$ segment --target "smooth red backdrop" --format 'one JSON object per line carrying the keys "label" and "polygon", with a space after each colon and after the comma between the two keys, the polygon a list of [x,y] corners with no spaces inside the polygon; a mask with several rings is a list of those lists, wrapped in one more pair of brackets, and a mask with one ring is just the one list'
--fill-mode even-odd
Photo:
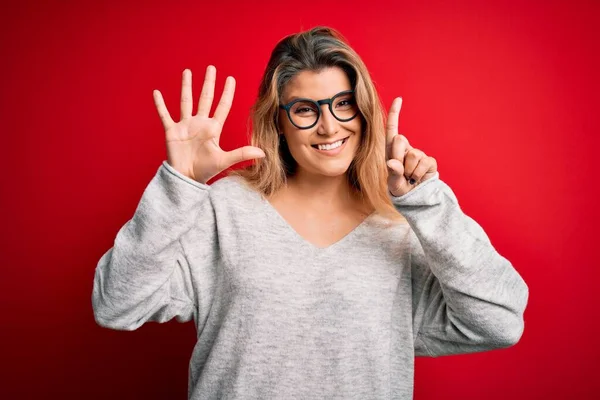
{"label": "smooth red backdrop", "polygon": [[152,101],[152,89],[160,88],[174,117],[179,116],[178,101],[181,70],[192,68],[196,98],[206,65],[214,64],[218,71],[218,96],[227,74],[237,78],[237,95],[223,134],[222,147],[229,149],[246,144],[247,117],[271,49],[282,36],[323,23],[339,29],[366,62],[387,108],[395,96],[404,96],[399,128],[415,146],[437,159],[441,178],[453,188],[464,211],[483,226],[498,251],[510,260],[530,287],[524,336],[513,348],[478,354],[416,359],[415,399],[591,399],[600,392],[598,329],[598,191],[599,3],[594,1],[550,2],[411,2],[293,1],[257,2],[179,2],[149,1],[11,2],[0,10],[0,103],[3,162],[1,194],[2,225],[0,290],[2,350],[0,398],[145,399],[186,398],[188,363],[195,340],[194,324],[148,324],[134,332],[111,331],[95,325],[90,300],[95,264],[112,245],[118,229],[132,216],[142,192],[166,156],[162,129]]}

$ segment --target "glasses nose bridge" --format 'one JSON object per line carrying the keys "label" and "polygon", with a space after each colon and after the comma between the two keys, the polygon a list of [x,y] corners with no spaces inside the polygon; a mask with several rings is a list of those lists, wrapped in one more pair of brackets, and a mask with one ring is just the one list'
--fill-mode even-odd
{"label": "glasses nose bridge", "polygon": [[[321,125],[325,132],[331,132],[335,131],[335,124],[339,123],[339,122],[333,113],[332,104],[333,100],[331,99],[324,99],[315,101],[319,106],[319,121],[316,122]],[[329,111],[329,115],[325,117],[322,108],[323,105],[326,105]],[[322,131],[319,128],[318,131]]]}
{"label": "glasses nose bridge", "polygon": [[335,116],[333,113],[332,105],[333,99],[329,98],[330,99],[325,99],[314,101],[318,104],[321,115],[323,112],[322,107],[323,105],[327,105],[327,107],[331,114],[331,116],[335,118]]}

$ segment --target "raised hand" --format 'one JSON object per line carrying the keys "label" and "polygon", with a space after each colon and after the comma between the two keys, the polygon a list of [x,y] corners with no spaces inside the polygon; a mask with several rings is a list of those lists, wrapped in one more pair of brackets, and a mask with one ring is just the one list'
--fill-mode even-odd
{"label": "raised hand", "polygon": [[400,97],[394,100],[390,109],[386,126],[386,159],[390,172],[388,179],[388,189],[393,196],[400,196],[405,194],[412,190],[420,183],[432,177],[437,170],[437,161],[432,157],[427,156],[424,152],[411,146],[405,136],[398,134],[398,127],[399,115],[402,103],[402,98]]}
{"label": "raised hand", "polygon": [[234,95],[235,81],[233,77],[227,77],[223,93],[212,118],[209,115],[214,95],[216,75],[216,68],[210,64],[207,68],[196,115],[192,115],[193,104],[192,93],[192,78],[190,69],[183,70],[182,81],[180,111],[180,121],[175,123],[170,115],[160,91],[154,90],[153,94],[156,107],[165,130],[167,151],[167,162],[179,172],[188,177],[201,183],[205,183],[222,171],[239,162],[265,157],[264,152],[259,148],[251,146],[246,146],[227,152],[222,150],[219,145],[222,129],[231,107]]}

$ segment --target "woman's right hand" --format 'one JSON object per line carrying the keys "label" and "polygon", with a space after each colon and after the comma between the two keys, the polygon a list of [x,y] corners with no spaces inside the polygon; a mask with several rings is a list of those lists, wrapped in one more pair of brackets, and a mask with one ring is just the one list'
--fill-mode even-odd
{"label": "woman's right hand", "polygon": [[260,148],[252,146],[246,146],[227,152],[222,150],[219,145],[219,141],[223,126],[231,107],[235,88],[235,81],[233,77],[227,77],[223,93],[212,118],[209,115],[214,95],[216,68],[210,64],[207,69],[196,115],[192,115],[193,104],[191,71],[187,69],[183,71],[180,110],[180,121],[175,123],[169,114],[160,91],[154,90],[154,101],[165,130],[167,150],[167,162],[179,172],[188,177],[204,184],[210,179],[222,171],[237,163],[266,156]]}

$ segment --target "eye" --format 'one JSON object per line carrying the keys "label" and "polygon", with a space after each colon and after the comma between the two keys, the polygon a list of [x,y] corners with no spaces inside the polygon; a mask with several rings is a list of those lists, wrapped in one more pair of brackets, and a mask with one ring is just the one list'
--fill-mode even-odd
{"label": "eye", "polygon": [[352,97],[345,97],[336,101],[335,106],[337,108],[347,109],[355,106],[355,99]]}
{"label": "eye", "polygon": [[292,113],[300,115],[311,115],[317,112],[316,108],[315,110],[315,105],[309,102],[301,101],[299,101],[293,105],[291,109]]}

